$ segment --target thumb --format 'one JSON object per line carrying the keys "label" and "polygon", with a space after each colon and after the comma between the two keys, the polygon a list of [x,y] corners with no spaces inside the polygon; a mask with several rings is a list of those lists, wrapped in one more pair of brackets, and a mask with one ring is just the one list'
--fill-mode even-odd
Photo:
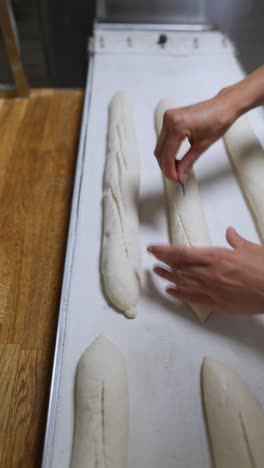
{"label": "thumb", "polygon": [[247,245],[251,244],[251,242],[239,235],[236,230],[232,227],[228,227],[227,231],[226,232],[226,239],[228,243],[232,248],[236,249],[241,247]]}
{"label": "thumb", "polygon": [[194,163],[199,156],[200,156],[201,152],[191,147],[184,157],[179,161],[176,161],[178,178],[183,183],[185,183],[188,177],[190,170],[191,170]]}

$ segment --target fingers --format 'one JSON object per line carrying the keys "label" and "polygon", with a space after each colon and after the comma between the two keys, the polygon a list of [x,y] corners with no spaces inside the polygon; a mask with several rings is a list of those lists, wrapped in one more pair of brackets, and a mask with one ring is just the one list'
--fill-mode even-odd
{"label": "fingers", "polygon": [[150,253],[154,255],[157,259],[170,266],[175,267],[185,265],[208,265],[212,257],[218,249],[216,248],[207,248],[185,247],[174,245],[150,245],[147,249]]}
{"label": "fingers", "polygon": [[253,243],[244,238],[238,234],[236,230],[232,227],[229,227],[226,232],[226,239],[230,246],[234,248],[235,249],[248,245],[257,245]]}
{"label": "fingers", "polygon": [[172,282],[176,284],[183,284],[187,282],[193,282],[192,286],[200,288],[204,281],[204,269],[197,267],[192,267],[188,270],[184,269],[174,270],[169,270],[157,265],[153,270],[156,274],[162,278]]}
{"label": "fingers", "polygon": [[190,149],[183,158],[182,160],[177,162],[177,172],[179,180],[184,184],[186,181],[188,177],[190,170],[191,170],[194,163],[198,158],[200,156],[201,152],[197,151],[192,146]]}
{"label": "fingers", "polygon": [[157,275],[164,279],[166,279],[169,281],[176,283],[175,274],[173,271],[162,268],[158,266],[155,266],[153,270]]}
{"label": "fingers", "polygon": [[167,138],[167,140],[164,145],[163,150],[160,156],[162,171],[166,178],[173,181],[178,182],[178,178],[176,168],[176,155],[180,146],[182,140],[181,139],[177,137],[172,136]]}
{"label": "fingers", "polygon": [[176,163],[175,158],[166,157],[168,158],[163,157],[161,160],[161,168],[164,175],[167,179],[172,181],[174,182],[178,182],[178,178],[176,168]]}
{"label": "fingers", "polygon": [[182,301],[189,303],[206,306],[214,308],[215,304],[212,298],[211,299],[208,295],[197,293],[193,293],[186,289],[180,288],[172,288],[170,287],[166,289],[166,292],[173,297]]}
{"label": "fingers", "polygon": [[176,155],[177,153],[183,138],[173,132],[170,128],[170,122],[163,120],[162,128],[154,153],[157,159],[159,166],[166,178],[175,182],[178,182],[176,167]]}
{"label": "fingers", "polygon": [[229,227],[226,232],[226,239],[229,245],[235,249],[242,246],[245,242],[245,238],[244,240],[236,231],[233,227]]}
{"label": "fingers", "polygon": [[200,293],[201,291],[201,282],[199,278],[191,277],[183,273],[175,272],[174,270],[170,270],[157,266],[152,270],[156,273],[156,274],[162,278],[167,280],[177,285],[177,291],[181,290],[185,290],[192,293]]}
{"label": "fingers", "polygon": [[163,125],[157,144],[155,149],[154,154],[155,155],[161,170],[162,170],[161,159],[161,155],[163,152],[163,148],[167,138],[167,131],[165,126]]}

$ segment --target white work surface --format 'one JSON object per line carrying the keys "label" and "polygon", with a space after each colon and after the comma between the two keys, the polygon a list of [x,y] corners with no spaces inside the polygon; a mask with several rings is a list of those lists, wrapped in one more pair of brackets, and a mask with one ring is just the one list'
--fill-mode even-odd
{"label": "white work surface", "polygon": [[[152,270],[154,259],[146,251],[146,245],[155,242],[168,242],[166,207],[161,174],[153,154],[156,138],[154,128],[154,110],[160,98],[172,96],[177,99],[180,106],[208,98],[225,86],[241,79],[242,73],[233,54],[229,50],[225,53],[173,56],[102,54],[96,55],[83,177],[68,308],[67,325],[57,410],[52,464],[53,468],[66,468],[69,464],[74,423],[74,382],[76,367],[80,356],[99,334],[103,334],[119,347],[126,359],[128,375],[130,403],[129,438],[129,468],[210,468],[211,463],[202,406],[200,386],[200,372],[203,356],[212,356],[239,373],[257,399],[264,405],[264,327],[260,318],[233,318],[218,314],[213,315],[202,326],[188,307],[167,298],[164,291],[166,283],[154,277]],[[107,304],[101,288],[100,267],[103,174],[105,158],[108,108],[112,95],[119,90],[124,90],[131,96],[141,164],[140,216],[140,234],[142,265],[142,287],[136,320],[129,320],[117,313]],[[195,167],[200,186],[202,200],[213,245],[226,245],[225,235],[226,227],[233,224],[244,237],[259,242],[253,222],[229,163],[221,140],[203,155]],[[263,117],[260,110],[250,116],[259,135],[264,132]]]}

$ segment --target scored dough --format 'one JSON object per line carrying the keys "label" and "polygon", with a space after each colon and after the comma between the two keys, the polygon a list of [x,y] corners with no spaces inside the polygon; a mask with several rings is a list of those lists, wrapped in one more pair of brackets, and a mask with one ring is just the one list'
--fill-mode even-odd
{"label": "scored dough", "polygon": [[[193,171],[191,171],[185,187],[186,191],[185,196],[180,193],[179,185],[168,180],[164,176],[164,182],[167,195],[169,208],[170,228],[171,239],[173,243],[188,246],[194,246],[199,247],[211,245],[211,243],[200,197],[199,188]],[[164,112],[168,109],[178,107],[173,99],[163,99],[158,105],[156,109],[155,115],[156,131],[158,136],[161,132]],[[202,322],[206,320],[211,312],[205,307],[190,304],[191,307]],[[190,146],[186,138],[182,143],[177,154],[177,159],[181,159],[186,153]]]}
{"label": "scored dough", "polygon": [[128,392],[127,377],[124,359],[119,350],[105,337],[100,336],[87,349],[82,356],[78,364],[75,391],[75,424],[71,464],[71,468],[127,468],[128,458]]}
{"label": "scored dough", "polygon": [[139,241],[138,201],[139,191],[139,167],[138,154],[132,116],[132,107],[129,97],[124,93],[119,92],[112,99],[109,110],[108,140],[104,180],[104,207],[103,234],[101,268],[106,293],[111,302],[128,317],[133,318],[136,314],[136,306],[138,301],[140,288],[140,264]]}
{"label": "scored dough", "polygon": [[263,441],[264,429],[264,414],[263,410],[250,393],[237,375],[221,363],[213,359],[205,358],[202,367],[202,386],[205,412],[212,446],[215,468],[263,468],[264,464],[264,445]]}
{"label": "scored dough", "polygon": [[263,191],[264,169],[264,151],[246,116],[241,116],[224,135],[224,140],[229,157],[235,169],[244,194],[260,232],[263,242],[264,240],[264,210]]}

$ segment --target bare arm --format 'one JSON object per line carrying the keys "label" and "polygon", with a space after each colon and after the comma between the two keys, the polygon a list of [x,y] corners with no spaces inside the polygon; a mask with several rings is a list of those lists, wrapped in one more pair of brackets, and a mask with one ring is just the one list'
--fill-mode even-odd
{"label": "bare arm", "polygon": [[[155,155],[162,171],[167,178],[176,181],[180,181],[184,183],[193,164],[196,160],[210,145],[223,136],[226,131],[239,116],[253,108],[258,106],[264,104],[264,66],[261,67],[241,81],[220,91],[216,96],[211,99],[189,106],[181,108],[168,110],[164,115],[163,126],[155,151]],[[187,137],[191,145],[191,148],[182,160],[175,162],[175,165],[170,165],[171,159],[175,160],[175,156],[183,139]]]}
{"label": "bare arm", "polygon": [[233,85],[222,90],[219,94],[220,95],[228,97],[231,99],[231,103],[234,107],[237,113],[237,117],[250,110],[254,108],[264,104],[264,65],[263,65],[244,79],[241,81]]}

